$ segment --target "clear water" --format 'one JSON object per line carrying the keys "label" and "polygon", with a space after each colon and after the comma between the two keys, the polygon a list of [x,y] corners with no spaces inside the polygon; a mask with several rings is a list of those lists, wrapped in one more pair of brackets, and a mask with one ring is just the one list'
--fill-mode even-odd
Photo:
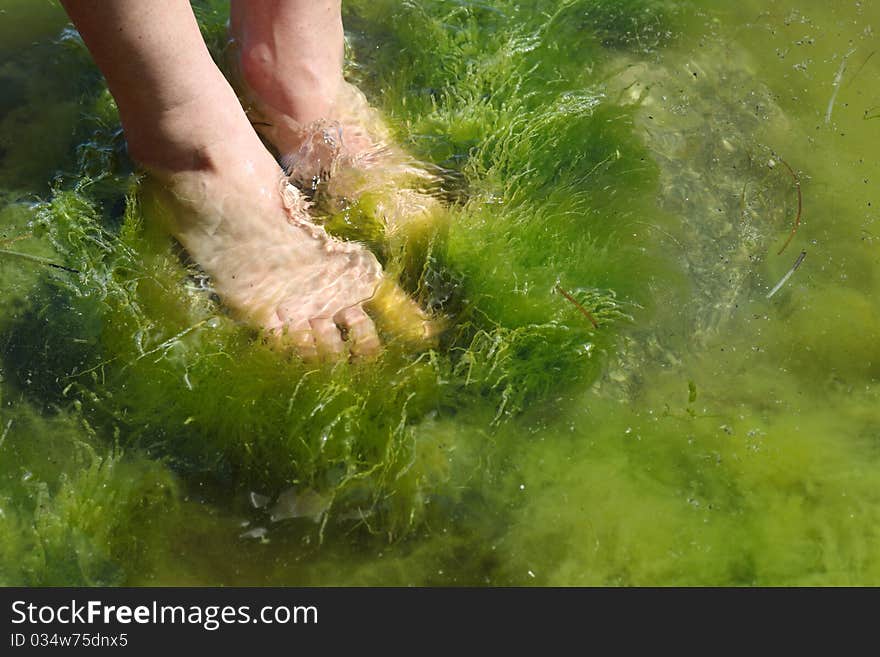
{"label": "clear water", "polygon": [[[706,585],[877,584],[880,578],[880,454],[877,182],[880,115],[880,5],[870,2],[769,1],[659,2],[651,0],[349,2],[345,7],[353,77],[388,118],[404,147],[447,170],[448,214],[428,241],[394,245],[375,232],[372,198],[325,220],[337,233],[369,239],[416,298],[447,318],[449,328],[437,350],[417,354],[393,343],[375,366],[312,370],[268,350],[214,305],[140,207],[113,105],[89,59],[55,3],[0,0],[0,507],[0,582],[5,584]],[[196,9],[210,46],[220,53],[225,3],[199,2]],[[803,251],[806,257],[784,286],[767,296]],[[596,329],[559,288],[590,310],[600,325]]]}

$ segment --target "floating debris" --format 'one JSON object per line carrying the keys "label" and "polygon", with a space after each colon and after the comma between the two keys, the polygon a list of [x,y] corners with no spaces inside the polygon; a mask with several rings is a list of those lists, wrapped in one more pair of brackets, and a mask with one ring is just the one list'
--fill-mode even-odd
{"label": "floating debris", "polygon": [[287,519],[305,517],[311,518],[317,524],[330,506],[332,498],[321,494],[311,489],[305,489],[299,492],[293,487],[280,494],[270,513],[271,521],[276,522]]}
{"label": "floating debris", "polygon": [[802,251],[795,261],[793,265],[789,270],[766,296],[767,299],[771,298],[788,280],[800,265],[803,261],[806,255],[806,251]]}
{"label": "floating debris", "polygon": [[847,60],[855,51],[855,49],[851,49],[842,59],[841,64],[836,74],[832,84],[833,88],[833,92],[828,104],[825,117],[825,123],[826,125],[830,124],[834,105],[837,96],[840,89],[841,82],[846,69]]}
{"label": "floating debris", "polygon": [[865,59],[856,71],[850,78],[846,84],[841,88],[846,88],[852,84],[862,71],[870,60],[875,55],[877,51],[872,51]]}
{"label": "floating debris", "polygon": [[9,419],[9,421],[7,422],[0,438],[0,448],[2,448],[8,434],[13,423],[13,419]]}
{"label": "floating debris", "polygon": [[249,500],[254,509],[258,509],[262,508],[266,506],[270,500],[270,498],[266,496],[253,492],[249,492]]}
{"label": "floating debris", "polygon": [[257,527],[241,534],[240,534],[239,538],[249,538],[256,539],[265,540],[268,532],[266,528],[262,527]]}

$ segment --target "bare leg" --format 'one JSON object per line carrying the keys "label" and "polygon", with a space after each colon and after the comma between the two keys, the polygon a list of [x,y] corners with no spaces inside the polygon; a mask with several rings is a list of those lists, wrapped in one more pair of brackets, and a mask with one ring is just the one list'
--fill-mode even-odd
{"label": "bare leg", "polygon": [[230,32],[236,48],[240,88],[250,115],[258,129],[276,149],[294,181],[300,184],[315,184],[335,173],[334,169],[362,165],[384,149],[388,141],[387,131],[381,119],[358,90],[343,80],[343,32],[340,0],[264,0],[260,2],[231,0]]}
{"label": "bare leg", "polygon": [[249,86],[267,105],[301,123],[306,124],[332,115],[334,102],[343,83],[343,31],[340,0],[231,0],[230,32],[240,44],[242,72]]}
{"label": "bare leg", "polygon": [[[339,242],[309,222],[305,207],[295,191],[282,184],[282,171],[254,133],[234,93],[210,58],[187,0],[61,0],[105,76],[117,102],[131,155],[162,182],[172,211],[168,217],[169,229],[212,277],[219,296],[242,317],[287,337],[303,355],[370,354],[379,348],[377,333],[361,304],[372,297],[381,280],[381,268],[373,256],[359,245]],[[403,312],[419,313],[406,305]]]}
{"label": "bare leg", "polygon": [[230,131],[237,137],[244,138],[243,114],[236,106],[234,93],[214,64],[201,37],[189,4],[184,0],[157,0],[146,3],[135,0],[112,0],[108,2],[93,0],[62,0],[62,4],[74,22],[107,80],[110,90],[117,102],[130,153],[140,164],[169,171],[209,168],[216,163],[210,161],[212,150]]}
{"label": "bare leg", "polygon": [[343,31],[340,0],[231,0],[230,31],[238,61],[239,87],[257,130],[275,147],[292,180],[304,188],[323,185],[330,198],[355,197],[372,194],[372,202],[394,233],[403,227],[407,239],[429,232],[437,217],[439,206],[432,196],[412,190],[435,180],[421,164],[392,144],[389,132],[379,113],[370,106],[361,92],[343,79]]}

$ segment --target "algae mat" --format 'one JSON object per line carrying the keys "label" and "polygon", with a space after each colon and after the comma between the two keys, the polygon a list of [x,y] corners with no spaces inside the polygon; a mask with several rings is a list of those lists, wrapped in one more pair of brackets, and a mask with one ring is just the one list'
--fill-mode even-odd
{"label": "algae mat", "polygon": [[[436,348],[416,352],[391,340],[377,364],[314,368],[277,353],[229,317],[209,294],[209,284],[152,225],[138,199],[139,180],[126,154],[115,107],[78,37],[54,3],[1,0],[0,16],[0,583],[30,585],[204,584],[209,585],[707,585],[876,584],[880,579],[880,451],[877,181],[880,9],[868,3],[675,1],[639,0],[348,2],[345,6],[350,76],[387,118],[402,146],[443,171],[444,215],[430,234],[406,242],[384,234],[377,198],[314,210],[331,231],[369,244],[412,295],[446,322],[446,330]],[[222,60],[226,3],[193,3],[214,56]]]}

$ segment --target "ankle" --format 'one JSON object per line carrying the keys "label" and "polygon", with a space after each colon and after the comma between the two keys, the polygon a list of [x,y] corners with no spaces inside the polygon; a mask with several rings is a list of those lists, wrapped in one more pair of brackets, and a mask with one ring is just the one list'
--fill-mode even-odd
{"label": "ankle", "polygon": [[208,170],[214,170],[222,166],[220,153],[225,142],[245,140],[252,131],[243,112],[233,97],[224,103],[204,98],[174,107],[161,110],[139,106],[136,111],[127,111],[120,106],[120,113],[130,156],[133,160],[150,169],[169,172]]}
{"label": "ankle", "polygon": [[343,83],[341,54],[337,57],[331,55],[308,61],[291,61],[265,43],[242,44],[240,52],[240,63],[243,80],[255,97],[266,109],[280,113],[303,125],[323,118],[332,118],[335,101]]}

